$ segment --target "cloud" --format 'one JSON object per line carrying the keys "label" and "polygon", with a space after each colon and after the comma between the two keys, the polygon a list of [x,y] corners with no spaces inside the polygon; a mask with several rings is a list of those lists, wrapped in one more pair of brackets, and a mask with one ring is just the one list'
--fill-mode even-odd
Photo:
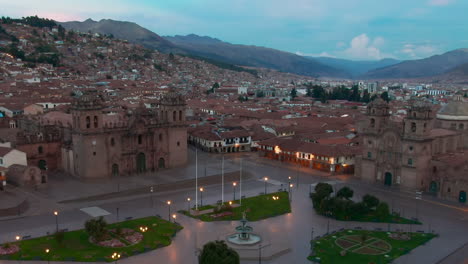
{"label": "cloud", "polygon": [[428,3],[429,5],[434,6],[446,6],[456,1],[454,0],[430,0]]}
{"label": "cloud", "polygon": [[420,58],[424,58],[433,55],[438,52],[438,49],[434,46],[428,44],[420,45],[409,44],[405,44],[401,50],[400,49],[400,53],[402,53],[411,58],[417,59]]}
{"label": "cloud", "polygon": [[346,57],[354,59],[364,59],[379,60],[385,57],[388,57],[388,55],[383,54],[380,49],[380,48],[385,42],[382,37],[377,37],[372,40],[365,34],[362,34],[355,37],[351,40],[350,45],[343,53]]}

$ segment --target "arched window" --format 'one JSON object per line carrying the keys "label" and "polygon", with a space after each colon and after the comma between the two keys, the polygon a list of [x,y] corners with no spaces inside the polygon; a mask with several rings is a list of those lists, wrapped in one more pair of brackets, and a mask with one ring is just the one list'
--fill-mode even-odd
{"label": "arched window", "polygon": [[98,117],[96,116],[94,116],[94,128],[98,128]]}
{"label": "arched window", "polygon": [[112,137],[110,142],[112,147],[113,146],[115,145],[115,139],[113,138]]}
{"label": "arched window", "polygon": [[374,128],[375,126],[375,119],[373,118],[370,120],[370,124],[371,128]]}
{"label": "arched window", "polygon": [[415,119],[416,117],[416,112],[413,112],[412,114]]}
{"label": "arched window", "polygon": [[428,123],[424,123],[423,129],[424,127],[424,132],[426,132],[427,124]]}
{"label": "arched window", "polygon": [[411,124],[411,130],[412,132],[416,132],[416,124],[417,123],[413,122]]}
{"label": "arched window", "polygon": [[142,135],[138,135],[138,144],[142,144]]}
{"label": "arched window", "polygon": [[179,114],[179,121],[182,121],[182,112],[180,109]]}
{"label": "arched window", "polygon": [[173,111],[173,117],[172,121],[176,121],[177,120],[176,115],[176,111]]}
{"label": "arched window", "polygon": [[86,119],[86,128],[90,128],[91,126],[90,116],[87,116]]}
{"label": "arched window", "polygon": [[38,154],[43,154],[43,146],[39,146],[38,149]]}

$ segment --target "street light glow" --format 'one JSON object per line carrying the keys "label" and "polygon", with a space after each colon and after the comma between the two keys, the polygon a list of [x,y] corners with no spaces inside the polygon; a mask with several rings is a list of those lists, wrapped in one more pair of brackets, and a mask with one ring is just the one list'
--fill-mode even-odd
{"label": "street light glow", "polygon": [[58,215],[58,211],[54,211],[54,215],[57,216]]}
{"label": "street light glow", "polygon": [[170,205],[171,203],[170,199],[169,201],[168,199],[167,204]]}
{"label": "street light glow", "polygon": [[20,236],[16,236],[15,238],[17,241],[21,239],[21,237]]}
{"label": "street light glow", "polygon": [[191,201],[191,198],[189,197],[188,196],[187,201]]}
{"label": "street light glow", "polygon": [[268,181],[268,177],[264,177],[264,180],[267,181]]}
{"label": "street light glow", "polygon": [[236,182],[233,182],[233,183],[234,188],[237,184]]}
{"label": "street light glow", "polygon": [[49,253],[51,251],[49,249],[45,249],[45,253]]}
{"label": "street light glow", "polygon": [[199,190],[201,191],[199,192],[201,192],[205,191],[204,190],[203,186],[202,188],[201,186]]}

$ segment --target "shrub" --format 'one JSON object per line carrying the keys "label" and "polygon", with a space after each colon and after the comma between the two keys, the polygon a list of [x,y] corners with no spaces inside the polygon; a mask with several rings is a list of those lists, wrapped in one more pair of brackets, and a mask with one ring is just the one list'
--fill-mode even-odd
{"label": "shrub", "polygon": [[61,231],[57,231],[56,233],[55,231],[54,237],[57,242],[57,243],[61,245],[63,243],[65,236],[65,232]]}
{"label": "shrub", "polygon": [[367,194],[363,197],[362,203],[363,202],[365,206],[369,209],[374,209],[379,203],[380,202],[379,199],[374,196]]}
{"label": "shrub", "polygon": [[348,200],[353,197],[354,191],[348,187],[346,187],[346,186],[342,188],[337,192],[336,197],[341,198],[347,199]]}
{"label": "shrub", "polygon": [[217,264],[221,263],[226,264],[240,264],[240,259],[238,253],[232,249],[228,247],[224,241],[212,241],[205,244],[199,257],[199,264]]}
{"label": "shrub", "polygon": [[390,215],[389,208],[388,204],[384,202],[382,202],[377,206],[376,211],[376,215],[378,219],[383,220],[387,218]]}
{"label": "shrub", "polygon": [[12,244],[11,246],[11,243],[5,242],[7,243],[4,243],[2,247],[5,249],[7,249],[11,248]]}
{"label": "shrub", "polygon": [[97,219],[91,219],[85,222],[85,229],[88,234],[97,241],[102,241],[107,233],[106,227],[107,225],[106,221],[104,220],[102,216]]}

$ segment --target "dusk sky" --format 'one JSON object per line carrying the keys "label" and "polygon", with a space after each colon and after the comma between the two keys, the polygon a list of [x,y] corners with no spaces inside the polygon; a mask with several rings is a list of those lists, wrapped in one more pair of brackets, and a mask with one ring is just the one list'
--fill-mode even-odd
{"label": "dusk sky", "polygon": [[380,59],[389,57],[401,59],[417,59],[459,48],[468,47],[468,21],[465,14],[468,9],[468,1],[458,0],[298,0],[148,0],[107,0],[93,1],[89,0],[73,1],[40,0],[10,1],[0,0],[1,16],[19,17],[33,15],[55,19],[59,21],[82,20],[89,18],[96,20],[106,18],[136,22],[160,35],[183,35],[192,33],[214,37],[231,43],[264,46],[300,54],[315,56],[328,56],[352,59]]}

